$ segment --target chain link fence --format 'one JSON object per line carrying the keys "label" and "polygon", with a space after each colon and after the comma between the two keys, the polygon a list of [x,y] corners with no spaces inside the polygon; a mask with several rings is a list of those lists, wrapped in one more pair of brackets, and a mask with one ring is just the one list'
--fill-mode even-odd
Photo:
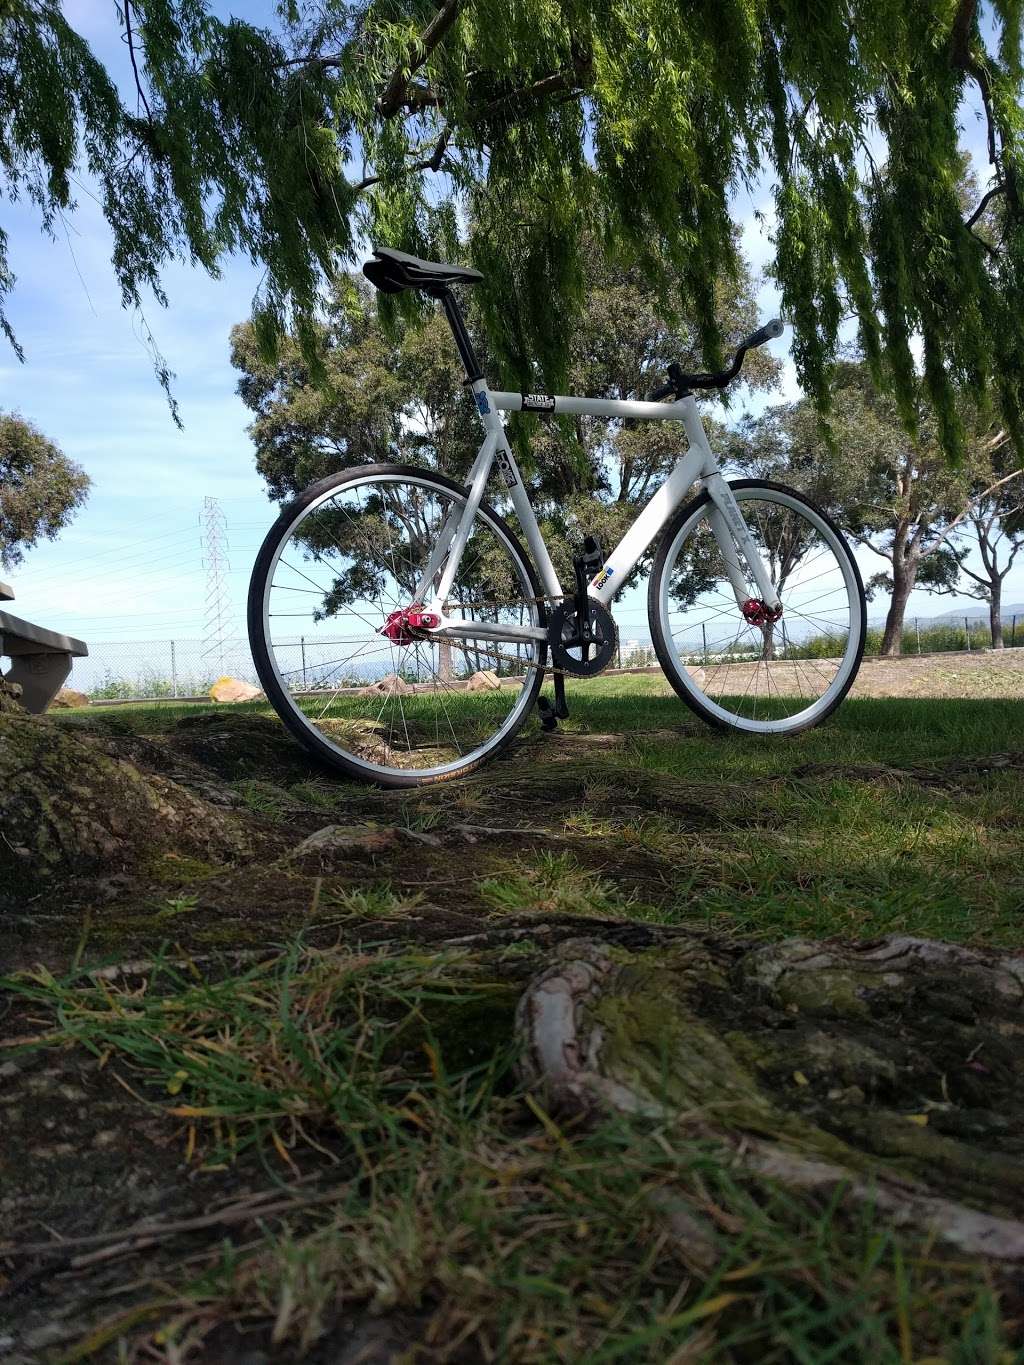
{"label": "chain link fence", "polygon": [[181,698],[206,695],[214,682],[222,676],[232,676],[254,684],[258,681],[248,644],[237,639],[214,651],[201,639],[87,642],[90,655],[75,660],[67,686],[86,694],[94,701],[109,700]]}
{"label": "chain link fence", "polygon": [[[258,679],[248,644],[239,638],[213,648],[203,640],[186,638],[173,640],[89,642],[89,657],[75,660],[67,685],[88,695],[93,701],[142,700],[206,697],[215,680],[226,675],[258,686]],[[986,649],[991,645],[987,621],[968,617],[961,623],[934,624],[911,617],[905,622],[903,640],[903,655]],[[287,645],[287,665],[304,686],[315,686],[336,661],[338,640],[319,638],[311,641],[298,636]],[[648,641],[620,640],[613,666],[621,668],[655,667],[658,662]],[[1024,647],[1024,616],[1013,615],[1004,621],[1004,643],[1007,648]],[[868,632],[867,654],[877,654],[882,633],[875,627]]]}

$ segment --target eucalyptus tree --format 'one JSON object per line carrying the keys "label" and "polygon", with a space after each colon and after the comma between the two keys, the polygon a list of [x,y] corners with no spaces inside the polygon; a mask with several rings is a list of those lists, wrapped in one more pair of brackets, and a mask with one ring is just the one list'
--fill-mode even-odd
{"label": "eucalyptus tree", "polygon": [[25,551],[36,545],[41,538],[54,539],[86,501],[90,480],[82,469],[31,423],[17,414],[0,412],[0,567],[12,568],[22,561]]}
{"label": "eucalyptus tree", "polygon": [[[353,260],[366,237],[428,255],[454,251],[459,221],[471,223],[468,256],[487,276],[479,297],[480,320],[517,386],[558,385],[582,300],[587,250],[637,269],[670,309],[692,318],[705,361],[715,362],[722,340],[714,282],[738,269],[733,194],[768,179],[775,199],[773,272],[794,327],[794,355],[803,387],[825,405],[843,317],[855,316],[864,354],[908,429],[915,428],[919,386],[910,342],[923,339],[923,382],[943,450],[963,454],[957,393],[989,393],[1015,446],[1024,449],[1024,122],[1020,110],[1023,12],[1019,0],[857,0],[808,8],[795,0],[724,0],[720,3],[500,0],[283,0],[270,27],[213,13],[206,0],[111,0],[110,27],[123,38],[124,71],[108,71],[75,26],[75,11],[52,0],[6,0],[0,32],[0,192],[32,198],[48,228],[73,207],[75,181],[86,171],[112,230],[114,266],[126,304],[137,304],[176,256],[215,272],[227,252],[248,255],[264,269],[254,318],[264,348],[289,328],[314,355],[316,309],[326,281]],[[958,193],[961,123],[973,103],[985,127],[989,182],[977,205],[964,212]],[[996,240],[977,230],[982,214],[1001,205]],[[12,286],[5,239],[0,238],[0,294]]]}
{"label": "eucalyptus tree", "polygon": [[887,566],[867,579],[868,598],[884,591],[890,597],[880,650],[883,655],[900,654],[907,601],[916,587],[936,591],[953,590],[959,576],[959,561],[947,535],[968,511],[973,493],[984,486],[988,466],[983,450],[972,440],[961,463],[953,467],[943,454],[937,417],[920,383],[913,413],[913,433],[909,433],[893,397],[875,387],[867,363],[844,361],[838,366],[828,430],[823,429],[809,399],[767,411],[759,421],[742,426],[734,439],[733,458],[742,468],[761,477],[778,478],[803,490],[837,519],[846,533]]}
{"label": "eucalyptus tree", "polygon": [[1004,583],[1024,547],[1024,472],[1011,457],[1010,445],[1004,431],[991,429],[975,434],[977,480],[973,498],[952,531],[959,543],[953,547],[961,574],[955,590],[985,603],[988,608],[991,645],[995,650],[1004,648],[1002,609]]}

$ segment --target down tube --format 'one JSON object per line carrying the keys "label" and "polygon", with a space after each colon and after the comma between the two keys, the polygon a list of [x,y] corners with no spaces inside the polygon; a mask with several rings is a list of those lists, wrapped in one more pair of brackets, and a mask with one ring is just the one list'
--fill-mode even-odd
{"label": "down tube", "polygon": [[590,585],[588,594],[608,606],[639,560],[682,502],[693,483],[700,477],[705,457],[700,450],[691,450],[677,462],[665,482],[655,493],[621,541],[606,559],[604,566]]}

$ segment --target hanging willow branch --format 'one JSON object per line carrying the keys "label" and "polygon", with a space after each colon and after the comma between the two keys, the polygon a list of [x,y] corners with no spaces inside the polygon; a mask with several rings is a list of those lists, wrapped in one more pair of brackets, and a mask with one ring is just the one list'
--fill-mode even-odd
{"label": "hanging willow branch", "polygon": [[[736,193],[766,177],[775,188],[772,272],[793,327],[793,353],[800,382],[826,409],[842,325],[851,313],[877,382],[893,394],[911,431],[922,380],[948,454],[958,459],[964,448],[960,398],[988,401],[1017,449],[1024,455],[1024,225],[1019,190],[1024,158],[1021,0],[962,0],[945,8],[925,0],[859,0],[817,7],[813,25],[798,0],[727,0],[714,6],[680,6],[677,0],[640,0],[629,7],[487,0],[289,4],[274,30],[215,17],[201,0],[122,0],[126,72],[107,71],[57,0],[11,0],[0,37],[0,193],[35,201],[47,228],[71,208],[72,177],[90,176],[113,235],[113,265],[128,307],[160,285],[168,260],[183,256],[214,272],[226,253],[245,253],[266,271],[254,314],[265,349],[288,328],[307,341],[326,283],[341,265],[354,264],[366,238],[426,254],[463,253],[486,274],[477,302],[506,382],[525,388],[559,383],[580,304],[585,242],[637,268],[660,293],[665,311],[696,317],[706,364],[717,363],[716,282],[736,271]],[[969,183],[958,131],[974,98],[983,110],[992,181],[980,195]],[[122,74],[138,92],[139,111],[124,106],[117,85]],[[0,306],[13,284],[0,234]]]}

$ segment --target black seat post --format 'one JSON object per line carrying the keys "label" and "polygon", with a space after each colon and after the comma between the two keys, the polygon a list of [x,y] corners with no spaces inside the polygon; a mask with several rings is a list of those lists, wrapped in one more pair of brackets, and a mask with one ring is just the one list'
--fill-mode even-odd
{"label": "black seat post", "polygon": [[440,299],[449,323],[467,375],[467,382],[472,383],[483,378],[483,373],[473,347],[461,310],[455,297],[450,288],[437,289],[435,296]]}

